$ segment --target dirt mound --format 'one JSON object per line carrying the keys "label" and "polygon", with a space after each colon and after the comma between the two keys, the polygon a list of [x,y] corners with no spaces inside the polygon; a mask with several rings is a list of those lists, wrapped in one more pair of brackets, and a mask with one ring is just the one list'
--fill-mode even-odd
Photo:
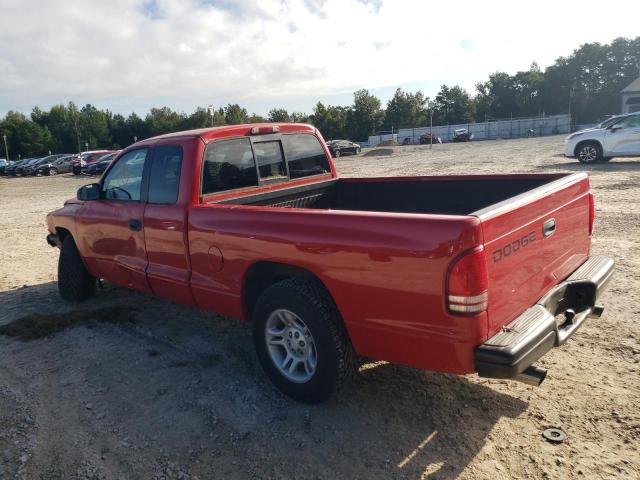
{"label": "dirt mound", "polygon": [[362,156],[367,157],[390,156],[394,154],[394,150],[391,148],[379,148],[368,151]]}

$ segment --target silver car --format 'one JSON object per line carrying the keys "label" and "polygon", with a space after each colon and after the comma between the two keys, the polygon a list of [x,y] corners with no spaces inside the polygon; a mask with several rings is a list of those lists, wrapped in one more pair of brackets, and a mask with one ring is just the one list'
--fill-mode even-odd
{"label": "silver car", "polygon": [[566,137],[564,153],[566,157],[574,157],[583,163],[591,163],[609,161],[614,157],[635,156],[640,156],[640,112],[631,114],[622,115],[607,119],[596,127],[576,132]]}

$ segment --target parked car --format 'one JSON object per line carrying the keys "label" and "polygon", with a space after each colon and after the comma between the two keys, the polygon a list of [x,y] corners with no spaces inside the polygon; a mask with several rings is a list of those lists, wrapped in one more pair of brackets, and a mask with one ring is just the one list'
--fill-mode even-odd
{"label": "parked car", "polygon": [[582,163],[609,162],[613,157],[640,156],[640,113],[633,113],[609,118],[596,127],[579,131],[567,136],[565,140],[564,155],[570,158],[576,158]]}
{"label": "parked car", "polygon": [[35,171],[35,175],[41,176],[42,175],[51,176],[56,175],[62,173],[67,173],[71,171],[71,161],[75,155],[66,154],[61,156],[57,158],[53,161],[48,162],[44,162],[37,166]]}
{"label": "parked car", "polygon": [[15,168],[14,173],[15,176],[24,176],[25,174],[25,169],[26,169],[41,160],[41,158],[33,158],[23,163],[22,164]]}
{"label": "parked car", "polygon": [[454,131],[454,135],[452,141],[455,142],[468,142],[474,139],[474,135],[464,128],[460,128],[462,129],[455,129]]}
{"label": "parked car", "polygon": [[54,154],[40,159],[36,161],[25,167],[22,173],[25,176],[36,175],[36,171],[40,166],[51,162],[56,160],[65,154]]}
{"label": "parked car", "polygon": [[5,171],[6,167],[11,166],[13,162],[3,158],[4,159],[0,159],[0,175],[5,175]]}
{"label": "parked car", "polygon": [[443,140],[439,137],[435,136],[433,136],[433,140],[431,140],[432,136],[431,134],[427,132],[419,137],[419,143],[422,144],[441,144]]}
{"label": "parked car", "polygon": [[105,155],[114,151],[108,150],[94,150],[80,153],[71,161],[71,165],[72,171],[74,175],[80,175],[82,172],[82,167],[95,162],[96,160]]}
{"label": "parked car", "polygon": [[48,244],[59,247],[58,290],[66,301],[88,300],[95,292],[98,279],[241,320],[250,320],[258,359],[272,382],[290,397],[307,402],[322,402],[357,369],[357,355],[437,371],[513,379],[537,386],[547,372],[531,365],[552,348],[566,342],[588,318],[603,314],[597,299],[612,277],[613,261],[605,256],[589,256],[596,208],[586,173],[557,173],[447,176],[339,178],[327,148],[314,126],[299,124],[258,124],[229,126],[168,134],[139,142],[123,150],[98,182],[80,188],[76,198],[47,216]]}
{"label": "parked car", "polygon": [[96,162],[89,164],[82,168],[82,173],[88,175],[101,175],[107,168],[116,156],[118,152],[114,152],[103,156],[99,158]]}
{"label": "parked car", "polygon": [[31,160],[33,160],[30,158],[26,158],[28,159],[24,159],[16,161],[9,165],[5,167],[5,175],[8,176],[14,176],[16,175],[15,171],[18,167]]}
{"label": "parked car", "polygon": [[361,152],[361,148],[359,144],[350,141],[344,140],[329,140],[326,144],[333,158],[338,158],[344,154],[352,154],[356,155]]}

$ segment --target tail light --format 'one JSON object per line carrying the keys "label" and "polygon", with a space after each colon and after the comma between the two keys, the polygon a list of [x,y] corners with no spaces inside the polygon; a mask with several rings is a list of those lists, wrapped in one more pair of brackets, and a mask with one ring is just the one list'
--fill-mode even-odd
{"label": "tail light", "polygon": [[449,271],[447,282],[447,305],[449,310],[455,313],[476,313],[486,310],[488,305],[488,276],[485,252],[481,246],[465,254],[457,259]]}
{"label": "tail light", "polygon": [[593,194],[590,192],[588,196],[589,200],[589,235],[592,235],[594,230],[595,222],[595,203]]}

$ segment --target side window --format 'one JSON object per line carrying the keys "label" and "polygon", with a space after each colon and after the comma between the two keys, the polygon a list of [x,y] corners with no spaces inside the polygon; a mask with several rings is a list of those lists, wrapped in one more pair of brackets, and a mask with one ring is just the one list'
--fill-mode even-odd
{"label": "side window", "polygon": [[175,204],[178,197],[183,151],[181,146],[169,145],[154,148],[153,159],[151,163],[148,198],[148,202],[154,204]]}
{"label": "side window", "polygon": [[613,125],[613,127],[618,128],[634,128],[640,126],[640,116],[632,116],[624,119]]}
{"label": "side window", "polygon": [[258,185],[258,180],[250,140],[245,138],[212,142],[207,146],[203,163],[202,184],[202,194],[213,193],[231,189]]}
{"label": "side window", "polygon": [[120,158],[118,160],[103,181],[103,197],[107,199],[116,200],[131,200],[140,201],[143,169],[148,149],[145,148],[129,152]]}
{"label": "side window", "polygon": [[258,142],[254,143],[254,149],[258,166],[260,179],[262,180],[267,179],[287,176],[285,163],[283,157],[281,145],[279,141],[267,141],[265,142]]}
{"label": "side window", "polygon": [[311,134],[289,134],[282,137],[289,168],[290,179],[298,178],[330,172],[330,166],[325,151],[317,138]]}

